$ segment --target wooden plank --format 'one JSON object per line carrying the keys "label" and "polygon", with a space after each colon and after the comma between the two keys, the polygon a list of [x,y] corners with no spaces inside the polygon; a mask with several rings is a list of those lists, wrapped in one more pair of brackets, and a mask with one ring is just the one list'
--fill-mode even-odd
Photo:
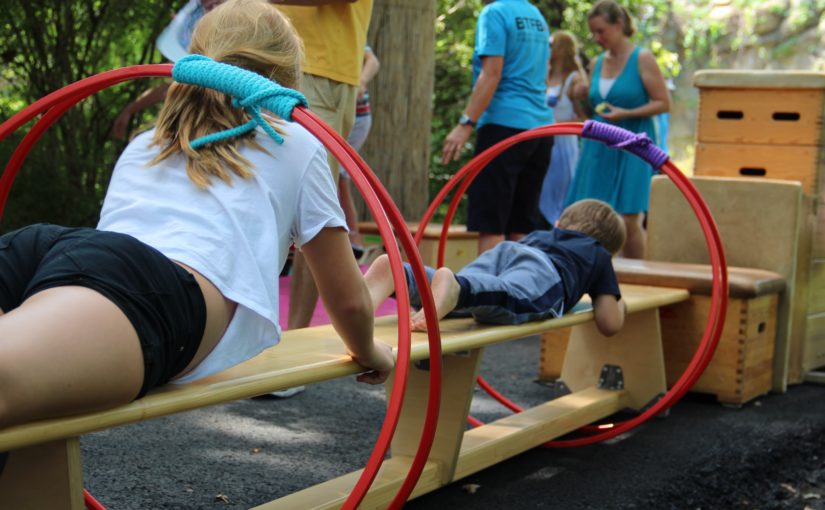
{"label": "wooden plank", "polygon": [[767,144],[787,146],[817,146],[820,141],[824,90],[750,89],[725,89],[701,88],[700,93],[696,135],[697,142],[744,144]]}
{"label": "wooden plank", "polygon": [[694,86],[701,88],[768,89],[807,89],[820,90],[825,89],[825,73],[813,71],[779,70],[700,70],[695,73],[693,79]]}
{"label": "wooden plank", "polygon": [[[274,501],[255,507],[251,510],[322,510],[340,508],[354,487],[362,472],[360,470],[291,494]],[[401,457],[394,457],[384,462],[369,492],[359,507],[362,510],[383,510],[387,507],[403,482],[413,458]],[[439,488],[441,476],[438,463],[427,462],[417,485],[411,496],[415,497]]]}
{"label": "wooden plank", "polygon": [[815,145],[803,146],[733,143],[707,142],[703,141],[696,144],[694,174],[698,176],[743,177],[782,180],[799,181],[806,193],[816,194],[820,170],[819,155],[820,149]]}
{"label": "wooden plank", "polygon": [[570,432],[606,417],[630,405],[627,391],[614,391],[588,388],[572,394],[567,395],[485,425],[469,430],[465,433],[457,468],[455,474],[457,480]]}
{"label": "wooden plank", "polygon": [[[279,389],[320,382],[358,373],[361,369],[346,353],[343,345],[331,325],[285,332],[279,345],[263,352],[254,358],[213,376],[185,385],[166,385],[131,403],[107,410],[75,416],[42,421],[0,430],[0,451],[82,434],[212,405],[251,397]],[[515,326],[496,326],[479,324],[470,319],[445,320],[441,322],[442,346],[445,353],[469,350],[483,346],[533,335],[551,329],[592,321],[592,311],[539,322],[530,322]],[[688,298],[687,290],[627,285],[621,287],[631,313],[681,301]],[[375,337],[394,345],[397,341],[396,317],[385,317],[376,321]],[[427,359],[429,352],[426,333],[414,333],[412,337],[411,360]]]}
{"label": "wooden plank", "polygon": [[71,438],[66,440],[50,442],[12,451],[0,480],[0,496],[3,508],[19,510],[81,510],[85,508],[83,500],[83,484],[79,438]]}
{"label": "wooden plank", "polygon": [[[628,405],[627,392],[588,388],[577,393],[565,396],[465,432],[453,480],[457,480],[619,411]],[[303,490],[254,508],[253,510],[314,510],[340,508],[360,475],[360,470]],[[386,507],[402,483],[412,459],[405,456],[386,460],[369,493],[359,508],[364,509],[382,509]],[[438,462],[428,462],[411,497],[416,497],[436,489],[445,484]]]}

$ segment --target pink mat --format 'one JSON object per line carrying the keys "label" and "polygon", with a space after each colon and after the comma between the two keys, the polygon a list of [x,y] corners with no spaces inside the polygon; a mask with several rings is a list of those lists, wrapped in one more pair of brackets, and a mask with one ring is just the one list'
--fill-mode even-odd
{"label": "pink mat", "polygon": [[[286,329],[288,322],[290,278],[289,276],[283,276],[279,278],[279,300],[280,304],[279,319],[282,328]],[[331,323],[319,298],[319,300],[310,323],[311,326]],[[390,297],[381,305],[376,312],[376,316],[392,315],[397,314],[396,301]]]}

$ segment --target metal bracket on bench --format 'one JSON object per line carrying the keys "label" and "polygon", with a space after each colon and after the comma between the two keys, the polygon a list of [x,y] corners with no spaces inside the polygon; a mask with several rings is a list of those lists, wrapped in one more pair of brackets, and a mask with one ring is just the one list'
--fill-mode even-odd
{"label": "metal bracket on bench", "polygon": [[[430,369],[430,362],[429,358],[413,362],[415,367],[420,370],[429,371]],[[444,356],[450,355],[455,357],[468,358],[471,356],[471,351],[467,350],[463,350],[445,354]]]}
{"label": "metal bracket on bench", "polygon": [[620,390],[624,388],[623,372],[621,367],[616,365],[609,365],[609,364],[602,367],[598,383],[598,388],[603,389],[616,390]]}
{"label": "metal bracket on bench", "polygon": [[430,361],[428,357],[427,359],[425,359],[419,360],[414,362],[414,365],[417,369],[425,371],[429,371],[430,369]]}
{"label": "metal bracket on bench", "polygon": [[553,381],[548,380],[536,379],[534,382],[550,389],[551,393],[549,400],[551,400],[571,394],[573,392],[571,390],[562,379],[551,380]]}

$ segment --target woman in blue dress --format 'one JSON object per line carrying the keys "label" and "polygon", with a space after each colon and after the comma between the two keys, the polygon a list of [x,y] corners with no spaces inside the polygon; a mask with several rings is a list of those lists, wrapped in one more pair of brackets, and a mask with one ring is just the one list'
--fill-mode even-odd
{"label": "woman in blue dress", "polygon": [[[645,133],[656,142],[655,116],[669,110],[669,95],[664,78],[653,55],[648,51],[635,46],[630,39],[634,32],[633,22],[626,10],[613,0],[602,0],[593,7],[588,16],[588,24],[594,40],[606,51],[591,63],[590,102],[595,108],[594,120],[611,123],[637,133]],[[598,141],[584,140],[575,175],[565,202],[569,204],[584,198],[595,198],[607,202],[624,217],[627,231],[627,240],[621,255],[630,258],[643,258],[645,249],[645,236],[642,226],[643,213],[647,210],[651,178],[653,169],[641,159],[622,150],[613,149]]]}
{"label": "woman in blue dress", "polygon": [[[579,88],[587,88],[587,76],[578,58],[578,44],[573,35],[564,31],[555,31],[551,38],[551,53],[547,83],[546,102],[553,110],[555,122],[577,122],[585,120],[587,116],[584,112],[580,101],[573,98],[573,91]],[[554,139],[550,163],[542,185],[539,206],[542,214],[549,224],[554,224],[560,217],[571,180],[574,174],[579,154],[579,138],[575,135],[556,135]]]}

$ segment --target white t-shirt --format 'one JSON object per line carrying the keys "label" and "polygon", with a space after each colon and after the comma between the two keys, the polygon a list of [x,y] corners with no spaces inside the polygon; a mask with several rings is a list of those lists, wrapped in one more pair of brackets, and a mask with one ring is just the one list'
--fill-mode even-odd
{"label": "white t-shirt", "polygon": [[292,243],[300,247],[326,227],[347,227],[328,165],[326,151],[319,141],[298,124],[286,124],[285,143],[278,146],[260,127],[256,132],[256,141],[270,153],[243,146],[240,153],[252,163],[253,177],[245,179],[232,175],[231,185],[213,177],[211,185],[203,190],[197,188],[186,175],[184,155],[177,154],[153,166],[146,166],[158,153],[159,146],[149,147],[154,130],[140,134],[128,145],[116,164],[102,209],[98,229],[126,233],[155,248],[171,259],[192,267],[212,282],[227,298],[239,304],[224,336],[208,356],[194,369],[174,382],[189,382],[212,374],[251,358],[279,341],[281,330],[278,323],[278,277]]}

